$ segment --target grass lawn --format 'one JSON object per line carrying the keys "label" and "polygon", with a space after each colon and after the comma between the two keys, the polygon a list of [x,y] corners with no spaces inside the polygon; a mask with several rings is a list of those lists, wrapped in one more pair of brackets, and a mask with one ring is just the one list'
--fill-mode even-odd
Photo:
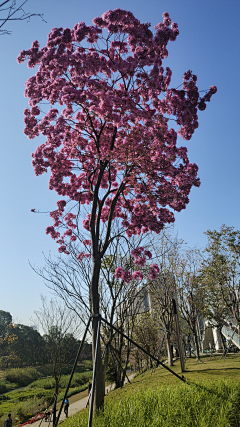
{"label": "grass lawn", "polygon": [[[104,412],[94,417],[93,427],[149,427],[190,427],[194,426],[201,427],[238,427],[239,423],[240,401],[240,355],[227,355],[226,361],[221,360],[219,355],[213,356],[210,361],[209,356],[203,357],[204,364],[193,358],[186,361],[186,372],[183,374],[187,381],[185,384],[166,370],[159,367],[151,376],[151,370],[139,375],[129,384],[125,385],[123,389],[118,389],[106,395]],[[62,423],[61,427],[87,427],[88,412],[84,410]],[[172,369],[180,374],[180,365],[177,361]]]}

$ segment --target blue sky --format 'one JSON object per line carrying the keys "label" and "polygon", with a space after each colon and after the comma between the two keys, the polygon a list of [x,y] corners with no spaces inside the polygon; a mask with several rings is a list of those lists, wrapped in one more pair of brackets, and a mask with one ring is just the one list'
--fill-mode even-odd
{"label": "blue sky", "polygon": [[38,266],[44,265],[42,253],[57,253],[57,246],[45,232],[46,226],[51,225],[51,221],[46,214],[34,215],[29,211],[33,208],[48,211],[54,209],[58,196],[48,189],[48,179],[47,175],[36,178],[31,163],[31,154],[39,144],[39,140],[28,140],[23,133],[23,109],[27,107],[27,100],[23,97],[24,83],[33,71],[28,69],[26,64],[18,65],[15,59],[21,50],[29,48],[33,40],[38,40],[42,48],[46,43],[47,35],[53,27],[65,27],[72,28],[75,23],[82,21],[89,25],[94,17],[99,16],[105,11],[119,7],[131,11],[141,22],[150,22],[153,26],[162,20],[162,13],[168,11],[173,22],[178,22],[180,34],[176,41],[169,44],[169,56],[164,65],[169,67],[173,70],[172,85],[178,86],[182,81],[182,74],[190,68],[198,77],[199,89],[207,89],[212,85],[216,85],[218,90],[205,111],[198,114],[200,124],[191,141],[187,142],[179,139],[179,144],[188,146],[190,160],[198,164],[201,187],[193,189],[190,196],[190,202],[186,210],[176,214],[176,231],[189,245],[203,248],[206,244],[206,238],[203,233],[208,229],[218,229],[224,223],[240,230],[240,193],[239,186],[240,170],[239,166],[240,148],[239,126],[240,108],[239,72],[240,66],[240,28],[239,24],[240,8],[240,0],[120,0],[67,0],[29,0],[25,10],[43,14],[47,24],[35,17],[29,22],[11,22],[4,28],[12,31],[12,36],[0,36],[1,56],[0,80],[1,140],[0,172],[1,178],[1,252],[0,261],[1,283],[1,304],[0,309],[11,312],[15,320],[27,324],[31,323],[29,319],[40,304],[40,293],[50,295],[42,281],[29,267],[28,260]]}

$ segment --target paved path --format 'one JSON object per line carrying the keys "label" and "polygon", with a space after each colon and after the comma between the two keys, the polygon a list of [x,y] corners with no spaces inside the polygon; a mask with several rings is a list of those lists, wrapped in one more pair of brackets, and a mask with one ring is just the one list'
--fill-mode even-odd
{"label": "paved path", "polygon": [[[85,397],[69,405],[68,417],[69,416],[71,416],[78,412],[86,407],[88,396]],[[34,423],[30,424],[29,427],[31,426],[38,427],[41,423],[41,427],[48,427],[50,421],[46,422],[43,420],[39,420]],[[105,388],[105,391],[106,395],[109,391],[113,390],[115,385],[111,384]],[[66,417],[63,411],[62,409],[62,411],[59,422],[60,422],[66,419]],[[133,377],[134,377],[135,373],[129,376],[130,381]],[[125,383],[129,382],[126,378]],[[52,422],[51,421],[50,426],[52,426]],[[28,426],[29,425],[25,426],[28,427]]]}

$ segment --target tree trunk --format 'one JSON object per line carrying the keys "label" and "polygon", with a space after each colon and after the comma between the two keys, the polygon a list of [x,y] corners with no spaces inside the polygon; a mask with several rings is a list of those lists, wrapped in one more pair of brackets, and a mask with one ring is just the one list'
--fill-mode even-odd
{"label": "tree trunk", "polygon": [[[95,362],[95,358],[96,342],[98,325],[99,305],[99,298],[98,287],[101,264],[100,255],[98,258],[93,261],[92,279],[90,289],[90,300],[91,314],[94,316],[92,320],[92,351],[93,367]],[[96,382],[94,394],[94,404],[93,408],[95,412],[96,411],[102,408],[104,404],[104,393],[103,370],[101,358],[101,348],[99,348],[97,361]]]}
{"label": "tree trunk", "polygon": [[223,334],[222,333],[221,329],[223,328],[221,327],[220,326],[219,331],[221,338],[224,350],[226,349],[226,342],[223,340],[226,340]]}
{"label": "tree trunk", "polygon": [[170,338],[170,334],[171,333],[167,332],[166,341],[167,348],[168,360],[168,366],[173,366],[173,357],[171,347]]}
{"label": "tree trunk", "polygon": [[199,345],[198,340],[198,336],[196,330],[194,333],[194,338],[196,350],[196,354],[198,359],[200,359]]}
{"label": "tree trunk", "polygon": [[109,350],[108,345],[105,352],[104,362],[103,371],[103,384],[105,390],[106,375],[108,366],[109,358]]}

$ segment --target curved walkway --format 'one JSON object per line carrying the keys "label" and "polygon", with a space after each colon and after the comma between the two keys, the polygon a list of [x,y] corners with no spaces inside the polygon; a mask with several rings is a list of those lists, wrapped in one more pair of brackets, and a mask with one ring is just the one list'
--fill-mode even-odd
{"label": "curved walkway", "polygon": [[[69,417],[73,415],[86,407],[88,396],[85,397],[69,405],[68,415]],[[43,420],[39,420],[34,423],[31,424],[31,426],[38,427],[41,423],[41,427],[48,427],[49,421],[47,422]],[[106,394],[115,388],[113,383],[105,388],[105,392]],[[60,418],[59,423],[64,420],[66,419],[66,417],[63,411],[62,412]],[[130,381],[133,377],[134,377],[135,373],[129,376]],[[128,381],[126,378],[125,383],[125,385]],[[52,422],[51,421],[50,426],[52,426]]]}

